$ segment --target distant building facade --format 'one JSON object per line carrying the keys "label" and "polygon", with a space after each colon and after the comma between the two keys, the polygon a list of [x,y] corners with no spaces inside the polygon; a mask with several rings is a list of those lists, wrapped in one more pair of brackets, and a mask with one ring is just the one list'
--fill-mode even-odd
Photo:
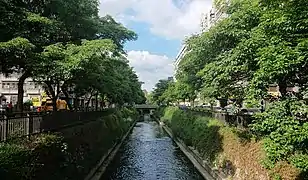
{"label": "distant building facade", "polygon": [[[202,33],[207,31],[220,20],[226,17],[228,17],[227,16],[221,8],[217,9],[213,8],[208,12],[203,14],[203,15],[201,19],[201,29],[198,35]],[[174,63],[174,73],[175,75],[178,71],[178,68],[181,61],[187,52],[187,45],[184,43],[181,48],[181,49],[177,55],[175,60]],[[196,105],[202,105],[203,103],[203,101],[201,99],[200,92],[193,104]],[[181,102],[180,104],[186,105],[190,106],[192,104],[189,102]],[[218,107],[219,105],[219,101],[217,101]],[[228,0],[226,0],[226,5],[228,2]]]}
{"label": "distant building facade", "polygon": [[[17,102],[18,92],[18,78],[21,76],[17,74],[13,74],[7,77],[2,74],[0,74],[0,95],[1,101],[11,102],[14,104],[18,103]],[[44,91],[42,87],[42,86],[37,83],[35,83],[31,78],[27,78],[24,84],[24,89],[23,100],[24,102],[28,100],[30,100],[35,97],[41,98],[41,93],[45,92]]]}
{"label": "distant building facade", "polygon": [[[228,16],[227,15],[222,9],[223,8],[218,9],[212,8],[210,11],[203,14],[201,20],[201,28],[199,33],[197,34],[200,34],[207,31],[220,20]],[[184,43],[181,48],[178,54],[177,55],[175,60],[173,64],[174,64],[175,74],[177,73],[180,62],[187,52],[187,45]],[[228,3],[228,0],[226,0],[226,3]]]}
{"label": "distant building facade", "polygon": [[148,94],[147,90],[145,89],[144,88],[143,92],[146,97]]}

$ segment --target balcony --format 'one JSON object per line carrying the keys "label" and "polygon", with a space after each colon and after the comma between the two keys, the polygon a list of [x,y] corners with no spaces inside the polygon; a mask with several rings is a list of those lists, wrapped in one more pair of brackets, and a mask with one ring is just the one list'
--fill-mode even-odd
{"label": "balcony", "polygon": [[36,94],[40,95],[43,91],[39,89],[29,89],[25,90],[25,93],[28,94]]}
{"label": "balcony", "polygon": [[18,94],[18,90],[16,89],[11,88],[9,89],[0,89],[0,93],[3,95],[9,95]]}

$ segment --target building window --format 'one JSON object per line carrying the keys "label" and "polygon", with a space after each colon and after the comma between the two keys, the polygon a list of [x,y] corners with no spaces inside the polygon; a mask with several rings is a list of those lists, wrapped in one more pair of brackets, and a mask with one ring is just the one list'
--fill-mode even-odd
{"label": "building window", "polygon": [[3,83],[2,86],[3,89],[9,89],[9,85],[11,84],[8,83]]}

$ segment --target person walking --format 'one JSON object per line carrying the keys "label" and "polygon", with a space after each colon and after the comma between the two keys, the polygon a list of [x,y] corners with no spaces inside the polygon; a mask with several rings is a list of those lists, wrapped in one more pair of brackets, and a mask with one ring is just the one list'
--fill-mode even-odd
{"label": "person walking", "polygon": [[10,113],[12,113],[13,105],[12,104],[12,100],[8,105],[8,109]]}
{"label": "person walking", "polygon": [[9,102],[6,102],[6,107],[5,105],[6,111],[6,113],[9,113]]}

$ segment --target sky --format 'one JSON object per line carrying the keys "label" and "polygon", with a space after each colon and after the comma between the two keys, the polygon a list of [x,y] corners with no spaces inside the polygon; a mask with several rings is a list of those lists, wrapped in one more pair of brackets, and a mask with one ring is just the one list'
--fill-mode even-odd
{"label": "sky", "polygon": [[136,72],[140,81],[144,82],[143,87],[141,88],[151,91],[159,79],[165,79],[173,75],[174,71],[173,61],[181,48],[184,39],[192,34],[199,32],[202,14],[208,12],[211,7],[211,0],[100,0],[100,17],[108,14],[112,16],[126,27],[134,31],[138,34],[138,40],[129,42],[125,45],[125,49],[127,52],[129,62]]}

